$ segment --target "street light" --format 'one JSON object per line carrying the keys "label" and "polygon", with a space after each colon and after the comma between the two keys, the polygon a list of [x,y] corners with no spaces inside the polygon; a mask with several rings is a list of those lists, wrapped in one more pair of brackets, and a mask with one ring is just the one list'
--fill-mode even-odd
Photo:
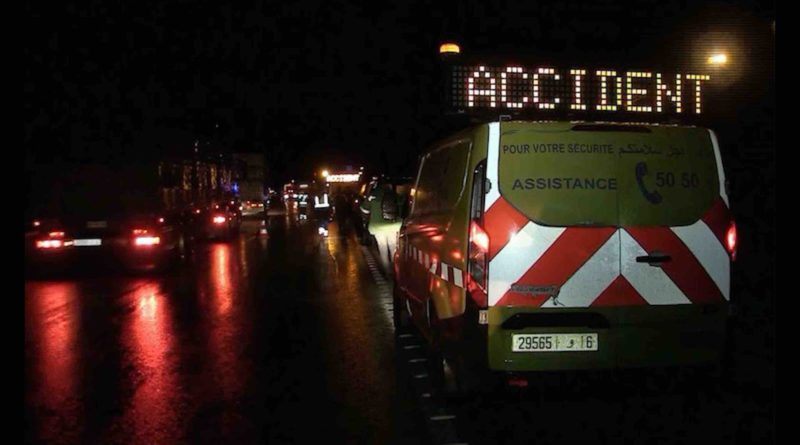
{"label": "street light", "polygon": [[327,178],[329,174],[328,170],[322,170],[321,175],[323,178]]}
{"label": "street light", "polygon": [[727,62],[727,55],[723,53],[717,53],[712,55],[707,59],[707,63],[710,65],[718,66],[725,65]]}
{"label": "street light", "polygon": [[441,54],[459,54],[460,52],[460,47],[458,44],[451,42],[447,42],[440,45],[439,52]]}

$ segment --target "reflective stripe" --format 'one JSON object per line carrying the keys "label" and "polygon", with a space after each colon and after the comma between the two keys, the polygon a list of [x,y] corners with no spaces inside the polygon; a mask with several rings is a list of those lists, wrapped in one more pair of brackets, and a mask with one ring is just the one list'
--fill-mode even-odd
{"label": "reflective stripe", "polygon": [[484,216],[484,228],[489,237],[489,259],[491,260],[498,252],[502,250],[514,234],[515,234],[528,223],[529,218],[517,210],[504,198],[500,196],[486,212]]}
{"label": "reflective stripe", "polygon": [[[516,284],[526,286],[563,287],[571,277],[577,273],[610,238],[614,237],[616,230],[612,228],[577,228],[573,227],[565,230],[530,267],[517,281]],[[529,293],[510,290],[495,304],[506,305],[530,305],[539,306],[550,298],[552,292],[541,292]],[[618,271],[619,260],[610,266]],[[613,277],[604,283],[603,289],[613,278]]]}
{"label": "reflective stripe", "polygon": [[463,279],[463,275],[461,270],[457,268],[453,268],[453,282],[459,287],[464,287]]}
{"label": "reflective stripe", "polygon": [[[692,303],[687,297],[666,274],[660,267],[642,267],[637,263],[628,261],[622,264],[621,273],[633,287],[649,304],[656,305],[683,304]],[[620,241],[623,255],[627,258],[634,258],[648,254],[626,231],[621,231]]]}
{"label": "reflective stripe", "polygon": [[565,228],[541,226],[529,221],[521,230],[512,236],[507,245],[490,262],[488,284],[488,301],[490,306],[496,304],[510,288],[511,284],[516,283],[523,274],[534,264],[565,230]]}
{"label": "reflective stripe", "polygon": [[330,207],[328,200],[328,196],[326,192],[324,195],[323,193],[323,198],[322,202],[319,198],[319,196],[315,196],[314,198],[315,202],[315,208],[326,208]]}
{"label": "reflective stripe", "polygon": [[646,263],[637,263],[634,256],[623,256],[624,262],[630,264],[632,268],[660,268],[667,276],[685,295],[693,303],[715,303],[724,300],[722,293],[697,258],[675,232],[666,227],[639,227],[635,228],[626,228],[626,232],[634,239],[642,249],[650,253],[661,251],[669,255],[671,259],[657,267],[653,267]]}
{"label": "reflective stripe", "polygon": [[489,123],[489,129],[487,159],[487,166],[486,175],[491,185],[489,190],[485,197],[484,205],[484,209],[489,209],[500,196],[499,189],[498,173],[499,159],[500,127],[499,122]]}
{"label": "reflective stripe", "polygon": [[725,204],[722,197],[718,197],[703,217],[702,220],[714,234],[720,245],[724,246],[726,233],[732,220],[729,209]]}
{"label": "reflective stripe", "polygon": [[572,275],[562,287],[556,299],[560,304],[555,304],[552,298],[546,301],[541,307],[557,307],[561,306],[578,307],[588,307],[619,275],[620,248],[619,239],[619,229],[591,256],[588,261],[579,268],[577,272]]}
{"label": "reflective stripe", "polygon": [[648,303],[642,297],[623,276],[619,275],[592,303],[591,306],[630,306],[645,305]]}
{"label": "reflective stripe", "polygon": [[411,256],[430,273],[440,278],[461,288],[464,288],[464,272],[460,269],[443,262],[437,262],[433,256],[414,247],[409,245],[407,249]]}
{"label": "reflective stripe", "polygon": [[692,225],[684,227],[673,227],[672,230],[688,248],[699,262],[717,286],[726,300],[730,300],[730,263],[727,251],[718,241],[716,236],[704,222],[699,221]]}
{"label": "reflective stripe", "polygon": [[725,185],[725,175],[721,159],[721,156],[717,138],[715,133],[711,130],[708,130],[711,139],[716,162],[716,165],[719,179],[720,195],[727,206],[729,206],[729,202]]}

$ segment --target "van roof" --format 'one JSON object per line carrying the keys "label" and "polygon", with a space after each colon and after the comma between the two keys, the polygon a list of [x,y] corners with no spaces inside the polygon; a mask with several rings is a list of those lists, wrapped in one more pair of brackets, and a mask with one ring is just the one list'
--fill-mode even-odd
{"label": "van roof", "polygon": [[608,121],[564,120],[533,120],[516,119],[512,120],[498,120],[484,123],[483,125],[497,122],[501,123],[544,124],[586,125],[597,125],[620,126],[633,126],[656,127],[685,128],[698,128],[697,126],[693,125],[665,123],[643,122],[628,122]]}

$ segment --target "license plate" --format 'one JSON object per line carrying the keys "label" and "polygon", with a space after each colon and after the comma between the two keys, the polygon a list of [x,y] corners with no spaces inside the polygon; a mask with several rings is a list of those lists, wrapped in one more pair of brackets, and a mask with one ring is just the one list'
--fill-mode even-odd
{"label": "license plate", "polygon": [[74,246],[98,246],[102,245],[102,240],[100,239],[75,239],[73,243]]}
{"label": "license plate", "polygon": [[512,336],[512,352],[559,352],[582,351],[598,351],[598,333],[582,333],[580,334],[516,334]]}

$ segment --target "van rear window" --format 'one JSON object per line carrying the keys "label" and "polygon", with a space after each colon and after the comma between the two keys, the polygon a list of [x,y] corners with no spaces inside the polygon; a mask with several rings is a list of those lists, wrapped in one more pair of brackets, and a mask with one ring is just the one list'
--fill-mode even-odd
{"label": "van rear window", "polygon": [[539,224],[554,226],[627,226],[646,225],[673,226],[688,225],[698,221],[720,193],[716,161],[708,131],[700,128],[656,126],[647,126],[648,131],[613,131],[582,128],[576,131],[571,123],[533,123],[511,122],[502,124],[499,155],[499,191],[509,203]]}

